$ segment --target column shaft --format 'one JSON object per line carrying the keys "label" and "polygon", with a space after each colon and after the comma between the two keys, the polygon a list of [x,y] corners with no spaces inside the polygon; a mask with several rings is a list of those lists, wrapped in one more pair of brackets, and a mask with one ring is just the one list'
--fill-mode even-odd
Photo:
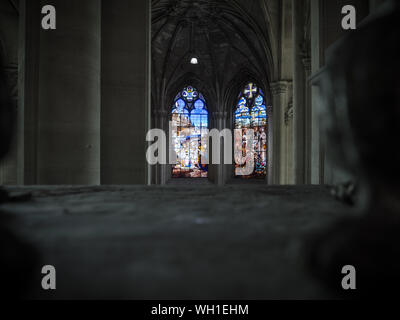
{"label": "column shaft", "polygon": [[102,78],[101,89],[101,184],[141,184],[150,183],[149,167],[146,161],[146,152],[147,148],[146,137],[147,132],[150,128],[150,65],[151,56],[150,49],[150,1],[144,0],[105,0],[101,1],[95,0],[102,3],[102,17],[101,74]]}
{"label": "column shaft", "polygon": [[[100,44],[101,2],[97,0],[53,0],[51,4],[57,9],[57,30],[40,30],[39,87],[37,153],[37,184],[100,184]],[[41,1],[41,6],[47,5],[48,1]],[[40,23],[35,28],[41,28]]]}
{"label": "column shaft", "polygon": [[292,0],[293,10],[293,21],[292,25],[293,29],[293,68],[294,72],[293,77],[293,97],[294,119],[294,159],[295,181],[296,184],[305,184],[305,119],[306,113],[304,92],[305,92],[305,80],[303,61],[302,63],[303,56],[302,52],[304,43],[304,1]]}
{"label": "column shaft", "polygon": [[271,84],[271,92],[273,96],[272,127],[272,142],[273,140],[272,146],[272,171],[271,184],[283,184],[282,175],[282,170],[284,170],[286,161],[285,160],[285,132],[284,128],[285,124],[285,113],[287,108],[288,102],[287,96],[289,84],[287,81],[279,81]]}

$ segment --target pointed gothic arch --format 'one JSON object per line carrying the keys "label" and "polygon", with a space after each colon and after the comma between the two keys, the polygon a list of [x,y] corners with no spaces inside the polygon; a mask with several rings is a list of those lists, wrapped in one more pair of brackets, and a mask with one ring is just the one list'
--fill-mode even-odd
{"label": "pointed gothic arch", "polygon": [[209,118],[209,113],[206,99],[203,94],[191,85],[186,85],[176,96],[170,114],[170,119],[172,126],[172,146],[176,155],[176,160],[173,161],[172,170],[172,178],[208,178],[208,167],[207,163],[208,153],[208,140]]}
{"label": "pointed gothic arch", "polygon": [[[264,92],[260,86],[254,82],[248,82],[241,90],[237,98],[237,102],[233,112],[233,126],[236,132],[241,134],[235,134],[234,147],[235,166],[233,175],[237,178],[243,178],[248,179],[253,178],[262,179],[266,179],[268,174],[268,127],[269,117],[267,107],[267,103]],[[254,158],[252,159],[247,158],[245,162],[240,161],[244,156],[248,156],[248,150],[251,150]],[[253,169],[251,173],[244,169],[249,165],[249,160],[252,164],[254,161]],[[249,136],[254,133],[254,137]],[[253,145],[248,146],[249,142]]]}

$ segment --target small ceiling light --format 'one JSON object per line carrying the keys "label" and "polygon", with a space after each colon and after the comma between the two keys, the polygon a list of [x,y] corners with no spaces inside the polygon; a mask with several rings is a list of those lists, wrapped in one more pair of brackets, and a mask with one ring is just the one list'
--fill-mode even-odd
{"label": "small ceiling light", "polygon": [[189,54],[190,59],[190,63],[193,65],[198,65],[199,62],[198,55],[195,49],[195,37],[194,26],[194,22],[192,21],[191,25],[190,42],[190,46],[188,54]]}

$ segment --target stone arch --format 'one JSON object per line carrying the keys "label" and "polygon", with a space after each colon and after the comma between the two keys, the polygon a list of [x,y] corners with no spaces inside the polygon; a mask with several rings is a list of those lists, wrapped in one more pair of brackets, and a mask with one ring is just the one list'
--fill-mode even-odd
{"label": "stone arch", "polygon": [[[153,127],[160,129],[163,129],[166,134],[168,147],[169,145],[169,129],[170,113],[172,110],[174,100],[177,94],[189,85],[192,86],[202,93],[206,101],[209,114],[209,128],[213,128],[212,115],[216,108],[215,98],[216,94],[214,89],[209,84],[192,72],[189,72],[184,74],[174,81],[166,85],[160,99],[164,101],[162,108],[153,108]],[[169,165],[157,165],[152,172],[153,178],[152,176],[153,183],[160,184],[166,184],[172,179],[172,165],[168,164]]]}
{"label": "stone arch", "polygon": [[[224,93],[224,102],[225,100],[224,110],[227,117],[227,127],[232,130],[234,129],[234,120],[233,115],[237,102],[239,94],[244,87],[246,85],[250,82],[256,83],[264,91],[264,98],[268,101],[267,107],[269,127],[268,130],[268,145],[269,147],[274,143],[272,126],[273,116],[272,96],[269,84],[266,78],[253,73],[247,68],[243,67],[231,81],[228,85]],[[268,170],[267,179],[264,181],[267,183],[273,173],[272,160],[273,155],[272,153],[273,147],[268,152]],[[233,166],[228,169],[230,171],[229,175],[225,177],[225,181],[233,177],[233,172],[234,168]]]}
{"label": "stone arch", "polygon": [[208,84],[198,77],[193,73],[187,73],[182,76],[176,81],[172,83],[166,88],[166,92],[164,96],[167,103],[165,111],[169,111],[171,104],[176,96],[178,92],[179,92],[186,86],[190,85],[194,87],[203,94],[206,100],[207,100],[208,108],[210,112],[215,112],[217,108],[216,108],[215,104],[216,98],[215,90]]}
{"label": "stone arch", "polygon": [[268,81],[267,80],[252,72],[246,67],[240,69],[228,84],[224,92],[223,97],[223,101],[225,101],[224,107],[224,111],[230,113],[235,104],[235,101],[237,98],[238,93],[243,87],[245,85],[249,82],[255,82],[261,86],[268,101],[271,101],[271,94]]}

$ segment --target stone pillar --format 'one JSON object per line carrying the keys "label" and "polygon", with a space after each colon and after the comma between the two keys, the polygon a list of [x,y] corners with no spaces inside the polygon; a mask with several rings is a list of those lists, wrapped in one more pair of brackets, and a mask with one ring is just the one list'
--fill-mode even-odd
{"label": "stone pillar", "polygon": [[101,61],[102,70],[101,101],[101,184],[143,184],[151,182],[150,166],[147,165],[146,156],[147,145],[145,137],[150,127],[150,56],[150,1],[146,0],[102,0]]}
{"label": "stone pillar", "polygon": [[[168,139],[169,125],[169,113],[166,111],[162,110],[158,110],[153,112],[154,126],[154,128],[163,130],[166,134],[166,138]],[[152,183],[156,184],[157,185],[164,185],[167,183],[167,179],[168,179],[166,170],[168,169],[168,165],[163,165],[157,164],[159,165],[155,165],[152,171]],[[169,160],[168,157],[169,153],[167,151],[167,161]],[[167,142],[167,148],[168,146],[168,140]]]}
{"label": "stone pillar", "polygon": [[283,153],[284,163],[284,167],[281,171],[281,177],[282,183],[288,185],[292,185],[295,183],[294,168],[293,145],[293,136],[294,138],[293,129],[294,125],[293,120],[294,115],[293,114],[293,101],[291,100],[288,104],[287,109],[285,113],[285,142],[284,140],[285,145]]}
{"label": "stone pillar", "polygon": [[[226,183],[225,179],[226,171],[232,166],[228,165],[224,165],[224,160],[225,162],[224,155],[225,142],[222,138],[221,143],[220,155],[221,163],[220,165],[211,165],[214,170],[214,183],[222,187]],[[222,130],[226,129],[226,125],[228,113],[226,112],[215,112],[212,113],[214,125],[213,127],[221,132]],[[212,146],[210,143],[209,147],[210,155],[210,163],[212,163],[212,152],[211,148]]]}
{"label": "stone pillar", "polygon": [[271,106],[267,106],[268,131],[267,148],[267,157],[268,161],[267,166],[268,166],[267,171],[267,176],[266,183],[270,185],[273,184],[273,179],[274,175],[273,170],[273,142],[274,144],[273,136],[274,138],[273,130],[274,126],[273,125],[273,107]]}
{"label": "stone pillar", "polygon": [[[37,184],[90,184],[95,185],[100,183],[100,78],[101,2],[97,0],[68,0],[53,0],[51,4],[55,7],[58,13],[57,30],[40,30],[39,86],[37,149]],[[41,6],[47,5],[48,1],[41,1]],[[34,28],[41,28],[40,23]],[[27,31],[26,36],[31,36]]]}
{"label": "stone pillar", "polygon": [[[284,123],[285,121],[285,114],[287,106],[289,82],[287,81],[280,81],[271,83],[271,90],[273,102],[272,123],[272,139],[273,143],[270,147],[272,154],[272,175],[270,183],[273,184],[277,184],[277,185],[282,183],[282,171],[286,168],[284,167],[285,159],[284,145],[285,137]],[[270,128],[271,130],[271,123]]]}
{"label": "stone pillar", "polygon": [[295,184],[305,184],[305,151],[306,147],[305,136],[305,117],[306,113],[305,102],[305,98],[304,94],[306,89],[304,79],[305,79],[302,53],[304,42],[304,1],[292,0],[293,12],[293,20],[292,24],[293,30],[293,71],[293,99],[294,121],[294,150]]}
{"label": "stone pillar", "polygon": [[[320,111],[319,90],[320,90],[318,85],[312,85],[311,90],[311,157],[310,161],[311,169],[311,184],[324,184],[324,156],[321,136],[320,121],[319,117]],[[310,5],[311,3],[311,71],[313,75],[319,72],[323,60],[322,49],[323,43],[321,43],[321,4],[320,0],[311,0]]]}
{"label": "stone pillar", "polygon": [[43,0],[21,0],[21,11],[20,78],[18,133],[18,183],[23,184],[97,184],[101,182],[109,184],[144,184],[150,177],[145,155],[147,146],[145,136],[149,127],[150,71],[150,6],[149,1],[133,1],[127,0],[105,1],[93,0],[77,1],[54,0],[51,4],[57,9],[57,30],[41,30],[41,7],[47,3]]}
{"label": "stone pillar", "polygon": [[305,109],[304,107],[305,112],[304,127],[305,127],[304,132],[304,166],[304,183],[311,184],[311,155],[312,133],[312,123],[311,92],[311,86],[310,82],[311,72],[311,60],[309,56],[305,54],[302,60],[303,65],[304,69],[304,78],[305,90],[304,95]]}

